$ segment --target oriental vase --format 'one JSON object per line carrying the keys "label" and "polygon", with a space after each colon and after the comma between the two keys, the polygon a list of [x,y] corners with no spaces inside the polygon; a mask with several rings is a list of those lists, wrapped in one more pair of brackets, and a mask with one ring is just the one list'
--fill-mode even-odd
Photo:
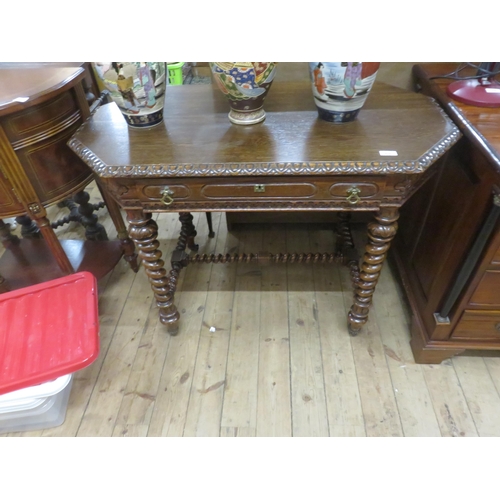
{"label": "oriental vase", "polygon": [[277,63],[273,62],[209,62],[214,79],[220,89],[226,97],[231,108],[228,117],[231,122],[238,125],[252,125],[265,120],[265,113],[263,103],[274,79]]}
{"label": "oriental vase", "polygon": [[366,62],[309,62],[309,68],[314,99],[320,118],[327,121],[340,123],[354,120],[365,102],[375,80],[380,63]]}
{"label": "oriental vase", "polygon": [[163,62],[97,62],[92,64],[101,83],[110,93],[113,100],[119,107],[129,126],[142,128],[154,126],[162,122],[163,118],[164,103],[167,77],[167,64]]}

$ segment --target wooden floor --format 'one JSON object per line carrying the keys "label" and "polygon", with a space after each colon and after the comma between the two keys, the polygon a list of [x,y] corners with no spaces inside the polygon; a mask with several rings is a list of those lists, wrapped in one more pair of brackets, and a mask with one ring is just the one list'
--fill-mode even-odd
{"label": "wooden floor", "polygon": [[[176,302],[182,315],[181,332],[171,338],[161,324],[143,268],[135,275],[124,261],[99,283],[101,354],[95,363],[75,375],[65,423],[57,428],[7,435],[12,436],[411,436],[500,436],[500,357],[460,356],[437,365],[415,365],[409,344],[409,314],[390,266],[385,265],[374,299],[369,322],[358,337],[349,337],[346,328],[346,314],[351,304],[352,293],[347,270],[334,265],[192,265],[182,272]],[[262,249],[272,252],[331,251],[335,237],[328,229],[283,226],[242,230],[228,233],[223,213],[214,214],[215,239],[208,239],[205,214],[194,214],[201,252],[248,252]],[[180,227],[175,214],[157,215],[162,250],[168,263]],[[61,238],[82,237],[83,230],[73,223],[57,230]],[[104,208],[98,213],[111,238],[117,236]],[[51,219],[57,219],[60,210],[52,206]],[[98,197],[94,187],[92,197]]]}

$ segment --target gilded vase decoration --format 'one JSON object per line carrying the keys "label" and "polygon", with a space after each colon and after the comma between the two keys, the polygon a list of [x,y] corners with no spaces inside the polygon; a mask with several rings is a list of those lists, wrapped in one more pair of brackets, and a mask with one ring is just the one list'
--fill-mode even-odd
{"label": "gilded vase decoration", "polygon": [[113,100],[118,106],[128,124],[132,127],[150,127],[161,123],[163,119],[164,104],[167,75],[167,65],[163,62],[97,62],[93,64],[96,73],[102,84],[110,93]]}
{"label": "gilded vase decoration", "polygon": [[348,122],[355,119],[366,100],[375,80],[380,63],[366,62],[310,62],[309,67],[315,104],[320,118],[332,122]]}
{"label": "gilded vase decoration", "polygon": [[265,112],[263,106],[264,101],[271,86],[275,75],[277,62],[211,62],[210,65],[215,81],[228,100],[231,108],[228,117],[231,122],[238,125],[252,125],[265,120]]}

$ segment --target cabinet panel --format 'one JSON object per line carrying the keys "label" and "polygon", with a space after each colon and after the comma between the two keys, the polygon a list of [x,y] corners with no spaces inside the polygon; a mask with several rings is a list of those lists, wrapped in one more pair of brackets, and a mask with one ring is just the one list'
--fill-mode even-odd
{"label": "cabinet panel", "polygon": [[500,247],[499,247],[496,252],[492,260],[492,264],[495,265],[500,265]]}
{"label": "cabinet panel", "polygon": [[71,191],[90,182],[92,178],[92,173],[84,163],[67,147],[66,143],[78,127],[77,123],[69,129],[55,136],[17,151],[18,157],[30,181],[42,203],[50,203],[55,200],[64,198]]}
{"label": "cabinet panel", "polygon": [[24,207],[20,201],[14,196],[14,191],[11,183],[4,176],[1,171],[1,164],[0,166],[0,217],[7,217],[24,213]]}
{"label": "cabinet panel", "polygon": [[[419,238],[414,254],[413,266],[426,299],[432,301],[433,297],[445,293],[450,280],[458,270],[470,247],[477,226],[483,218],[485,201],[481,196],[483,190],[479,178],[471,169],[470,152],[466,144],[462,141],[448,154],[448,160],[441,174],[438,191],[432,200],[427,200],[430,204],[428,215],[421,233],[416,233]],[[413,214],[409,214],[407,218],[418,223],[414,218]]]}

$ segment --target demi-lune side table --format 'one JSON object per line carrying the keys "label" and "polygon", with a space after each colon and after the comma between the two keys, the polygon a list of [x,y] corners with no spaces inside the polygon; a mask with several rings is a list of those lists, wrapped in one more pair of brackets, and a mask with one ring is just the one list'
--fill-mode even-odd
{"label": "demi-lune side table", "polygon": [[[375,85],[357,119],[351,123],[335,124],[320,120],[315,109],[309,81],[276,82],[265,101],[267,116],[263,123],[247,127],[232,125],[227,118],[228,104],[219,90],[210,85],[168,87],[166,94],[164,123],[150,129],[136,130],[128,127],[115,104],[104,105],[81,127],[67,144],[99,177],[102,184],[126,211],[129,224],[129,234],[135,243],[154,292],[161,320],[173,335],[178,332],[180,315],[174,303],[176,285],[181,268],[191,263],[209,262],[340,262],[350,267],[354,290],[354,301],[348,316],[348,330],[355,335],[367,321],[369,308],[381,269],[391,242],[397,231],[398,209],[423,182],[437,170],[447,151],[461,138],[458,129],[435,102],[430,98],[381,83]],[[269,254],[197,255],[185,250],[196,250],[191,212],[232,211],[262,211],[337,211],[339,216],[336,247],[331,253],[313,254]],[[167,273],[157,239],[157,224],[151,217],[151,212],[179,212],[182,226],[179,241],[172,257],[172,268]],[[356,255],[349,227],[349,216],[352,211],[370,211],[374,213],[374,221],[368,224],[368,243],[361,261]]]}
{"label": "demi-lune side table", "polygon": [[[0,292],[21,288],[71,274],[77,271],[90,271],[97,279],[109,272],[124,254],[133,269],[137,270],[137,259],[133,243],[129,238],[118,204],[103,191],[103,197],[118,234],[119,241],[109,241],[103,227],[98,228],[97,220],[84,188],[95,179],[93,172],[67,147],[67,141],[91,113],[82,84],[85,74],[82,67],[48,66],[43,64],[19,65],[0,63],[0,240],[6,249],[0,260]],[[86,228],[86,240],[59,240],[47,216],[46,207],[71,197],[78,203],[78,210]],[[29,229],[24,237],[20,239],[10,233],[8,226],[1,218],[20,217]]]}

